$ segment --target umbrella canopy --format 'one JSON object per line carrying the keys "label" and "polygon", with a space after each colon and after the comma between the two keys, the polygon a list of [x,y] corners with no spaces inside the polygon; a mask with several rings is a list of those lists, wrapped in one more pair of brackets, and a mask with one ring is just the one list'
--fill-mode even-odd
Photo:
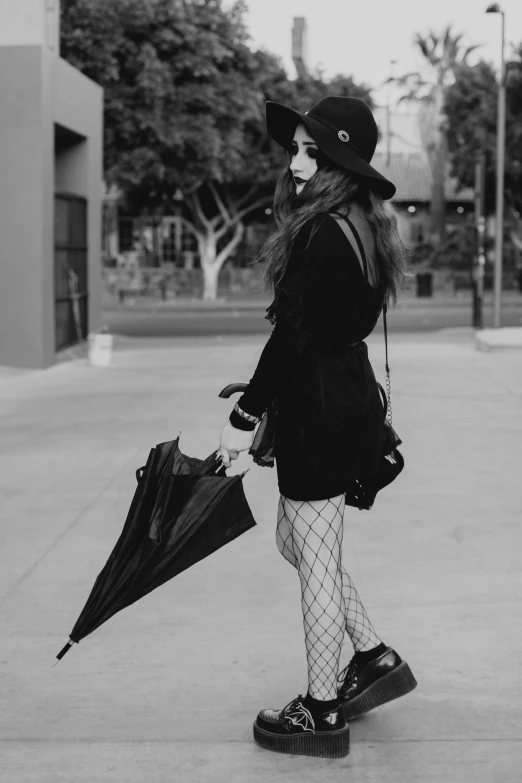
{"label": "umbrella canopy", "polygon": [[186,456],[179,450],[179,437],[175,440],[159,444],[151,450],[146,465],[137,471],[138,484],[121,534],[103,569],[98,576],[86,603],[72,630],[68,644],[57,655],[55,663],[63,657],[73,643],[78,643],[115,614],[244,533],[256,524],[245,496],[242,480],[246,472],[228,478],[215,452],[204,460]]}

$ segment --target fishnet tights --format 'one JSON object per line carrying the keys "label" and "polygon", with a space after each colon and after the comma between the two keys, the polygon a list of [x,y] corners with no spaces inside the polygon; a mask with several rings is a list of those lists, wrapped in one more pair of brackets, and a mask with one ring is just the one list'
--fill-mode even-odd
{"label": "fishnet tights", "polygon": [[317,501],[297,501],[281,496],[279,501],[276,540],[279,551],[298,571],[301,584],[303,617],[308,668],[309,692],[315,698],[324,700],[336,698],[336,682],[344,634],[346,630],[356,651],[370,650],[381,642],[369,619],[353,582],[341,563],[342,551],[343,521],[345,494],[325,500]]}

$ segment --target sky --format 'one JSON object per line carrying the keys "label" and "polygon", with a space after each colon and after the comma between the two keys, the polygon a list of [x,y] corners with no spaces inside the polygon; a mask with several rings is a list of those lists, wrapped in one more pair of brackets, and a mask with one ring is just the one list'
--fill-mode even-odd
{"label": "sky", "polygon": [[[246,0],[248,14],[246,18],[254,47],[262,47],[279,56],[283,61],[288,73],[293,77],[295,72],[291,57],[291,33],[293,16],[303,16],[307,19],[309,62],[310,67],[323,66],[327,78],[339,73],[353,76],[356,81],[365,83],[373,88],[375,103],[385,105],[389,88],[381,86],[392,72],[395,76],[420,69],[423,58],[413,45],[415,33],[439,32],[450,22],[455,32],[464,33],[462,41],[464,45],[485,44],[468,59],[472,64],[480,57],[499,67],[501,44],[501,15],[484,13],[491,0]],[[518,44],[522,42],[522,0],[504,0],[499,4],[505,13],[506,60],[511,58],[511,43]],[[395,96],[392,91],[390,98],[393,104]],[[389,65],[391,60],[397,61],[394,66]]]}

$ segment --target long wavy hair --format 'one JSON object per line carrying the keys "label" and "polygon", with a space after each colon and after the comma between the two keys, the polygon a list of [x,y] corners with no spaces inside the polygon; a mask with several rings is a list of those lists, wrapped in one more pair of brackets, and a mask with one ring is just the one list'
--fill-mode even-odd
{"label": "long wavy hair", "polygon": [[311,219],[315,219],[310,236],[309,243],[320,226],[320,214],[341,210],[352,204],[360,206],[371,228],[375,240],[376,262],[378,266],[380,286],[383,290],[383,303],[396,305],[398,293],[408,277],[410,250],[402,241],[398,231],[396,209],[368,187],[368,180],[354,174],[330,161],[322,152],[318,152],[318,169],[308,181],[299,195],[295,195],[295,185],[290,167],[291,156],[288,152],[288,163],[278,180],[274,197],[273,210],[277,228],[265,242],[255,262],[265,263],[262,279],[266,290],[273,290],[282,277],[286,268],[294,240],[302,227]]}

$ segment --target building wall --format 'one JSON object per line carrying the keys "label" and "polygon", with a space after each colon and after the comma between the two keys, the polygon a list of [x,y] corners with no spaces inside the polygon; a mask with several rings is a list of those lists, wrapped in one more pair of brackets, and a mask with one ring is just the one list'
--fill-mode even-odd
{"label": "building wall", "polygon": [[60,5],[59,0],[0,0],[0,46],[41,45],[59,54],[59,25]]}
{"label": "building wall", "polygon": [[[54,265],[54,209],[55,175],[58,184],[89,198],[89,272],[91,292],[90,328],[100,326],[100,254],[102,89],[42,45],[16,46],[0,46],[0,237],[0,364],[29,367],[45,367],[55,362]],[[57,122],[87,140],[55,165],[54,152],[55,126]]]}
{"label": "building wall", "polygon": [[44,354],[44,325],[42,290],[45,272],[41,259],[52,253],[52,246],[44,232],[46,182],[44,161],[42,69],[42,49],[35,47],[0,47],[0,237],[0,363],[27,366],[42,366]]}
{"label": "building wall", "polygon": [[101,298],[102,294],[101,271],[101,235],[103,163],[103,90],[62,58],[49,58],[52,70],[50,84],[51,89],[49,102],[54,123],[79,136],[78,143],[60,156],[56,163],[56,176],[55,191],[66,191],[88,198],[88,243],[89,297],[89,327],[92,332],[101,327]]}

